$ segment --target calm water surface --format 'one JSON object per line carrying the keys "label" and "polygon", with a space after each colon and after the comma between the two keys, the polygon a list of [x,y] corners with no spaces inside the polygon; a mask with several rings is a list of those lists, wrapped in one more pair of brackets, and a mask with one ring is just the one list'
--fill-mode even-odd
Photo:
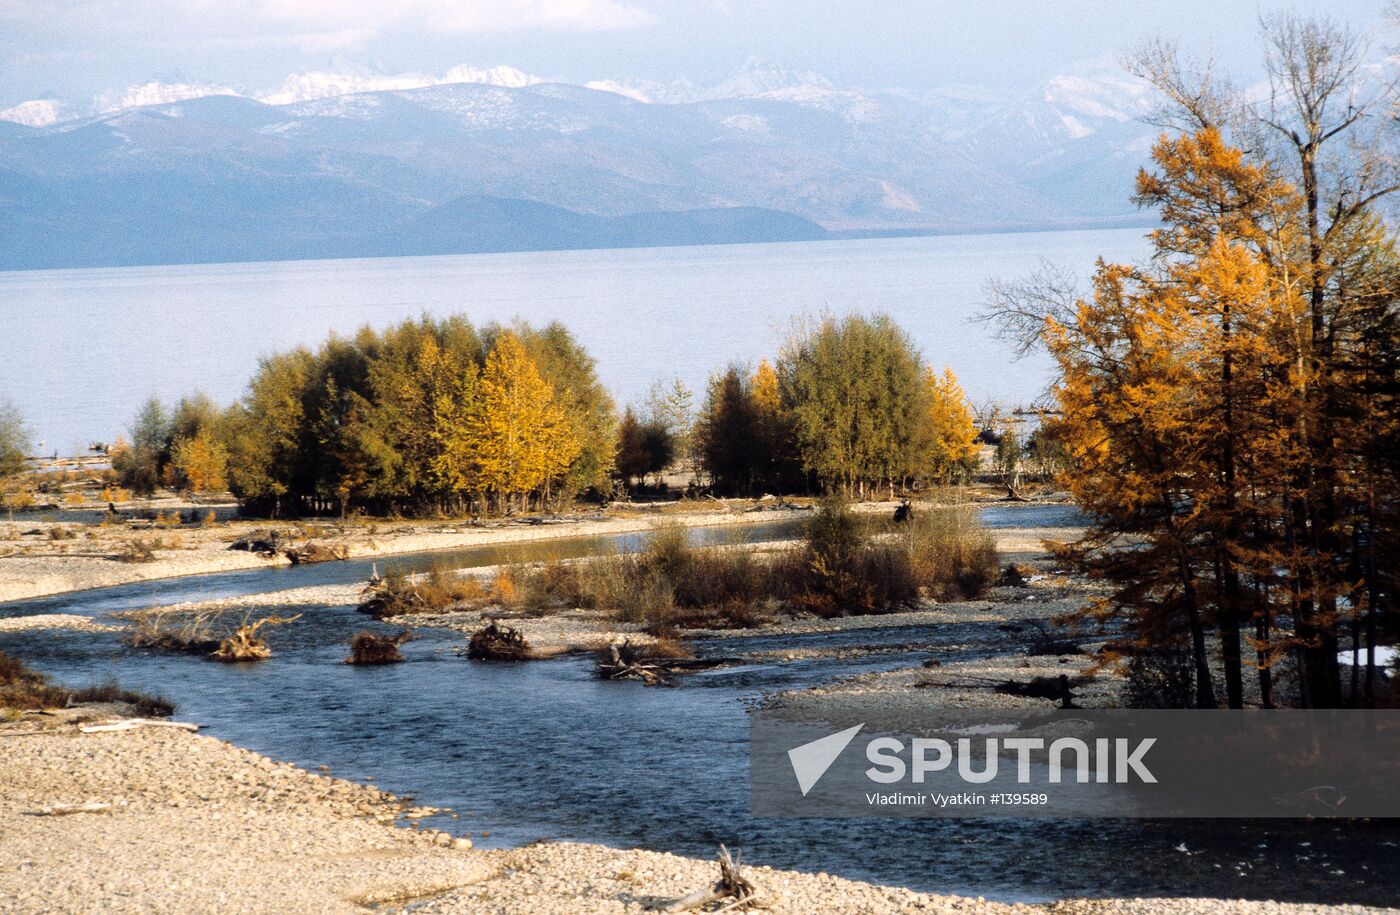
{"label": "calm water surface", "polygon": [[654,379],[678,375],[694,389],[728,360],[754,360],[771,352],[794,316],[884,310],[911,333],[931,364],[952,366],[975,400],[1026,401],[1042,391],[1047,366],[1036,358],[1013,364],[983,326],[967,323],[984,299],[983,286],[990,277],[1023,277],[1045,260],[1089,274],[1096,256],[1122,260],[1144,256],[1143,229],[1127,229],[696,247],[14,272],[0,272],[0,320],[6,356],[0,363],[0,396],[15,400],[48,450],[69,451],[94,439],[109,440],[128,425],[140,402],[153,392],[169,400],[199,388],[223,403],[239,395],[262,354],[320,341],[332,330],[345,334],[421,314],[465,313],[476,323],[524,318],[534,322],[563,321],[595,356],[603,382],[624,402],[641,398]]}

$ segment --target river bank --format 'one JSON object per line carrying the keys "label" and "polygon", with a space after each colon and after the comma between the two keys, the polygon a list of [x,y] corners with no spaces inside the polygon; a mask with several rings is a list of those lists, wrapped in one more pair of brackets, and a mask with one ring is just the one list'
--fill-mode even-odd
{"label": "river bank", "polygon": [[[202,735],[166,728],[147,728],[115,733],[81,733],[79,723],[111,717],[112,708],[26,716],[0,728],[0,909],[17,912],[352,912],[370,909],[424,913],[514,913],[576,915],[643,912],[714,882],[715,862],[669,854],[569,842],[546,842],[510,850],[479,850],[438,830],[414,828],[410,802],[374,788],[307,771]],[[984,913],[988,915],[1068,915],[1072,913],[1333,913],[1394,912],[1387,909],[1197,899],[1064,900],[1045,905],[1011,905],[973,898],[923,893],[829,876],[756,867],[745,871],[774,904],[775,913]],[[111,804],[99,812],[39,815],[58,804]]]}
{"label": "river bank", "polygon": [[[126,526],[25,520],[0,522],[0,603],[159,579],[290,565],[290,559],[279,553],[268,557],[229,548],[236,540],[276,532],[286,545],[314,543],[343,549],[347,558],[369,558],[410,553],[458,550],[481,546],[646,531],[660,521],[691,527],[770,523],[795,516],[792,509],[768,508],[749,502],[714,503],[713,508],[689,507],[683,511],[665,513],[623,508],[594,516],[486,521],[474,525],[466,522],[301,522],[225,521],[208,526],[186,525],[133,530]],[[149,546],[150,559],[132,562],[132,544]]]}

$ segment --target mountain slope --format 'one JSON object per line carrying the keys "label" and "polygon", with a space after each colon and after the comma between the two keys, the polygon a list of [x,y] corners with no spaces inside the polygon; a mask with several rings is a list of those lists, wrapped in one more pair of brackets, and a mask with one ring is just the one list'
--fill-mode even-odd
{"label": "mountain slope", "polygon": [[977,92],[873,93],[836,88],[817,74],[794,74],[753,61],[732,80],[663,105],[616,91],[544,82],[512,70],[474,71],[458,81],[410,79],[400,87],[338,94],[335,74],[304,74],[268,101],[186,87],[142,87],[144,93],[177,99],[31,127],[0,121],[0,268],[582,246],[697,243],[818,237],[826,229],[857,231],[1046,227],[1128,217],[1132,175],[1144,158],[1150,131],[1135,119],[1145,102],[1142,87],[1108,71],[1070,74],[1013,103],[989,108]]}

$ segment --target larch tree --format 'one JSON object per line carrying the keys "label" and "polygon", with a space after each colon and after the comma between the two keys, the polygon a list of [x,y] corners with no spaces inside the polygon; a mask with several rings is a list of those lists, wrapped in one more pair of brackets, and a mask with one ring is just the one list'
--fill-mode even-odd
{"label": "larch tree", "polygon": [[172,449],[172,465],[183,487],[193,493],[221,492],[227,489],[228,454],[226,448],[216,437],[213,426],[200,428],[191,436],[177,438]]}
{"label": "larch tree", "polygon": [[513,332],[499,334],[479,378],[475,407],[464,428],[464,435],[452,437],[449,452],[462,448],[475,456],[477,490],[493,497],[502,510],[512,501],[522,505],[526,497],[566,471],[579,452],[580,444],[562,406],[556,402],[554,390],[546,383]]}
{"label": "larch tree", "polygon": [[931,367],[926,370],[930,416],[930,446],[929,467],[932,478],[942,481],[965,478],[976,470],[977,458],[976,439],[978,432],[973,411],[964,391],[951,369],[946,367],[941,377]]}

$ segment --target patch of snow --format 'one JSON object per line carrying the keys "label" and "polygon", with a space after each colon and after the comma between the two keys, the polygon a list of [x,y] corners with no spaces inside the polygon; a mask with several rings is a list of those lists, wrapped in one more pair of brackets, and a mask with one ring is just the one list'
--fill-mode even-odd
{"label": "patch of snow", "polygon": [[98,96],[94,101],[95,110],[102,113],[120,111],[131,108],[166,104],[211,96],[240,96],[238,92],[229,87],[211,84],[175,83],[153,82],[130,86],[123,90]]}
{"label": "patch of snow", "polygon": [[399,91],[454,84],[478,84],[514,88],[519,88],[544,82],[540,78],[508,66],[479,68],[460,64],[439,77],[419,74],[375,75],[368,76],[324,71],[312,71],[289,76],[277,91],[258,95],[259,100],[272,105],[284,105],[323,98],[372,92]]}
{"label": "patch of snow", "polygon": [[36,99],[22,102],[5,110],[0,110],[0,120],[8,121],[32,127],[45,127],[65,119],[66,103],[56,99]]}
{"label": "patch of snow", "polygon": [[922,209],[914,197],[904,190],[893,185],[886,181],[880,181],[882,192],[881,206],[887,209],[918,213]]}
{"label": "patch of snow", "polygon": [[584,83],[584,88],[620,95],[642,103],[651,104],[654,100],[639,88],[613,80],[595,80]]}

